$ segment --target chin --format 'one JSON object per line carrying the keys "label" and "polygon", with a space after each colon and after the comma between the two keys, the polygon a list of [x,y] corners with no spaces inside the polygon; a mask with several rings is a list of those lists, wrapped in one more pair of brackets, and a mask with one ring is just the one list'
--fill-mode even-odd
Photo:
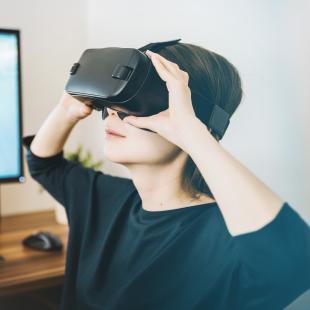
{"label": "chin", "polygon": [[116,148],[114,149],[106,149],[103,153],[104,157],[110,161],[114,163],[125,165],[134,165],[136,164],[141,165],[145,164],[149,165],[161,163],[161,159],[155,157],[148,153],[149,154],[144,154],[138,151],[137,149],[137,152],[129,152],[131,151],[125,152],[124,150],[120,150]]}
{"label": "chin", "polygon": [[111,148],[104,148],[103,153],[104,157],[110,161],[115,163],[122,164],[134,162],[137,162],[139,155],[138,157],[138,153],[136,157],[134,154],[130,154],[130,152],[125,151],[123,147],[122,149],[115,147]]}
{"label": "chin", "polygon": [[126,157],[125,159],[120,152],[116,152],[104,151],[103,154],[105,158],[112,162],[117,163],[121,163],[126,161]]}

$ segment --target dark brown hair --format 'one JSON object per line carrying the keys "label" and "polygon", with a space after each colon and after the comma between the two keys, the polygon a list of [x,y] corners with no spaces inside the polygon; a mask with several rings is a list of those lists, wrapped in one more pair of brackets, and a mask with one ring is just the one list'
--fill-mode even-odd
{"label": "dark brown hair", "polygon": [[[210,112],[214,103],[223,108],[230,116],[234,113],[241,101],[242,95],[241,79],[237,70],[226,58],[216,53],[197,45],[186,43],[178,43],[178,44],[162,48],[157,53],[171,61],[179,65],[180,69],[186,71],[189,75],[189,87],[192,92],[198,93],[205,103],[206,111]],[[202,192],[215,199],[213,195],[193,160],[189,155],[184,167],[183,172],[183,188],[194,198],[198,198]],[[192,100],[194,107],[196,102]]]}

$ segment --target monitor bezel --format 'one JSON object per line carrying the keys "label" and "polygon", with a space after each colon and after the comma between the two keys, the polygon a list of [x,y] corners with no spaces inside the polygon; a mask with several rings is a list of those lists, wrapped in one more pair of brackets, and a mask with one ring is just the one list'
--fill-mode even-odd
{"label": "monitor bezel", "polygon": [[9,34],[13,34],[16,36],[17,40],[17,47],[18,57],[17,55],[18,63],[18,80],[19,98],[18,102],[20,114],[19,112],[19,151],[20,157],[19,155],[20,167],[20,174],[14,177],[4,178],[0,178],[0,184],[9,183],[22,183],[25,181],[24,166],[23,160],[24,156],[22,145],[23,127],[22,114],[23,116],[22,105],[23,100],[22,95],[22,82],[21,59],[21,30],[19,29],[12,29],[0,28],[0,34],[6,33]]}

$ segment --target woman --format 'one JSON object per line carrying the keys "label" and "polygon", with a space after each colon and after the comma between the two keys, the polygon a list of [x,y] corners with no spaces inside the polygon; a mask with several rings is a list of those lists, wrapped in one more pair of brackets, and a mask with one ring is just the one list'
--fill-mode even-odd
{"label": "woman", "polygon": [[[310,287],[310,228],[293,209],[228,152],[221,145],[195,113],[192,99],[194,91],[204,98],[206,112],[215,102],[232,115],[240,103],[242,93],[240,79],[236,69],[224,57],[193,44],[180,43],[162,49],[158,53],[146,52],[169,91],[169,109],[148,117],[126,117],[121,119],[116,112],[108,108],[104,124],[106,131],[104,143],[104,153],[107,158],[128,168],[132,179],[122,178],[84,167],[63,158],[63,147],[72,129],[79,121],[92,113],[92,106],[80,102],[65,94],[36,134],[23,138],[27,151],[28,166],[31,176],[65,207],[70,227],[65,278],[61,309],[278,309],[282,309]],[[117,132],[121,136],[114,136],[107,133],[111,131]],[[155,132],[145,131],[140,128],[148,128]]]}

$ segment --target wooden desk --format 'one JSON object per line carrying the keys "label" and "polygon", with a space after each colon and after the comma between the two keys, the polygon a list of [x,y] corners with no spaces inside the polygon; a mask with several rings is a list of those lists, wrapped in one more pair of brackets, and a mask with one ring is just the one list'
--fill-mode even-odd
{"label": "wooden desk", "polygon": [[[10,216],[0,218],[0,255],[4,256],[5,260],[0,262],[0,297],[19,293],[31,291],[41,288],[63,284],[67,246],[68,225],[59,224],[55,221],[54,210]],[[25,247],[21,242],[23,238],[39,230],[46,230],[59,236],[63,243],[63,250],[60,252],[44,252]]]}

